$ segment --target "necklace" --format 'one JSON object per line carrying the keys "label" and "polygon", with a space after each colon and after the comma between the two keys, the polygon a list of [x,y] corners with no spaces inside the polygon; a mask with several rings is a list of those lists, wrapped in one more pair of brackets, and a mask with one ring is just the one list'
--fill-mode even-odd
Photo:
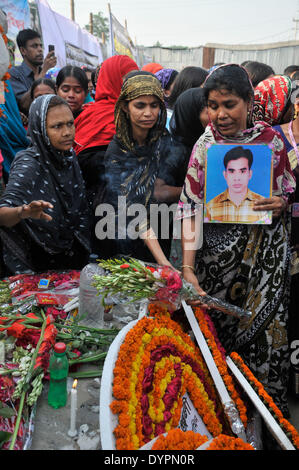
{"label": "necklace", "polygon": [[289,124],[289,130],[288,128],[290,139],[291,139],[292,145],[297,157],[298,164],[299,166],[299,149],[298,149],[296,141],[294,136],[292,126],[293,128],[293,123],[291,120]]}

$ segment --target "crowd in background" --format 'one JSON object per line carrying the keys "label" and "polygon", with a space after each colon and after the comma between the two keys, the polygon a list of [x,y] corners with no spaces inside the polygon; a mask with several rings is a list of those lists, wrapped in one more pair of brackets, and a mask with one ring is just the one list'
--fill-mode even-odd
{"label": "crowd in background", "polygon": [[[299,325],[296,309],[298,304],[299,202],[297,185],[299,172],[299,100],[295,99],[298,90],[299,66],[292,65],[279,75],[267,64],[250,61],[239,64],[215,64],[209,71],[192,65],[179,72],[155,63],[148,64],[140,70],[135,61],[127,56],[119,55],[108,58],[95,69],[66,65],[57,72],[55,50],[49,51],[45,56],[40,35],[32,30],[22,30],[16,39],[23,58],[22,65],[10,67],[0,121],[0,146],[2,166],[2,185],[0,203],[0,229],[3,276],[21,272],[40,272],[50,269],[83,268],[93,254],[99,258],[130,255],[145,261],[171,265],[196,287],[199,293],[208,293],[253,311],[253,318],[248,326],[224,314],[212,317],[225,349],[241,351],[246,362],[271,393],[287,417],[288,411],[286,394],[289,383],[290,362],[289,357],[292,340],[298,339]],[[274,154],[272,196],[257,204],[255,211],[272,210],[273,220],[271,225],[229,224],[204,224],[204,242],[199,250],[186,250],[184,227],[187,219],[194,223],[197,205],[203,203],[205,162],[207,144],[216,143],[266,143],[272,146]],[[124,223],[119,212],[119,196],[125,198],[126,210],[140,203],[147,209],[153,204],[178,205],[177,217],[182,219],[182,240],[178,242],[171,236],[173,220],[169,220],[170,237],[166,239],[160,236],[159,227],[152,227],[148,216],[140,221],[138,239],[130,238],[127,230],[135,213],[129,214]],[[106,204],[113,206],[115,213],[113,220],[100,210]],[[97,227],[106,227],[108,236],[102,239],[97,236]]]}

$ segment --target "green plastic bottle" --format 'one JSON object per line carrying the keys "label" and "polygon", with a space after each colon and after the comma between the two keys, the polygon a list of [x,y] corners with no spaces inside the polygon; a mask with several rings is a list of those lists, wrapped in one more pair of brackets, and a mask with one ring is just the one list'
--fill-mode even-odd
{"label": "green plastic bottle", "polygon": [[66,345],[61,342],[55,344],[53,353],[50,359],[49,367],[50,379],[48,395],[48,404],[52,407],[56,409],[65,406],[67,401],[67,385],[68,367],[69,369],[68,360],[66,354]]}

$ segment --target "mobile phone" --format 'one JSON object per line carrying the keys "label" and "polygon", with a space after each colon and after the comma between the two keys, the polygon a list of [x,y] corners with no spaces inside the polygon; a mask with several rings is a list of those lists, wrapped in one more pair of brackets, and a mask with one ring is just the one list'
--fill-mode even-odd
{"label": "mobile phone", "polygon": [[55,46],[50,44],[48,47],[48,52],[51,52],[55,50]]}

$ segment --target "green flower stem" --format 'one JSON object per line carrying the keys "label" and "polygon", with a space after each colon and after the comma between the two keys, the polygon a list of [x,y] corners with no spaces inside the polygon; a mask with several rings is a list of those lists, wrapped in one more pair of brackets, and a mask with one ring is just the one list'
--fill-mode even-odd
{"label": "green flower stem", "polygon": [[43,322],[39,339],[31,360],[31,364],[25,379],[25,384],[29,383],[32,377],[32,375],[39,350],[44,337],[44,333],[46,328],[47,323],[47,319],[42,309],[41,312],[43,318]]}
{"label": "green flower stem", "polygon": [[70,366],[76,364],[92,362],[100,360],[105,359],[105,358],[107,354],[106,352],[102,352],[102,353],[95,354],[91,354],[83,357],[81,358],[79,355],[78,359],[69,360],[69,364]]}
{"label": "green flower stem", "polygon": [[63,325],[58,323],[54,323],[54,325],[58,328],[67,328],[82,330],[101,334],[106,335],[113,335],[118,333],[119,331],[120,330],[116,328],[114,329],[101,329],[90,327],[78,325]]}
{"label": "green flower stem", "polygon": [[25,398],[28,389],[29,383],[31,379],[39,349],[44,337],[45,327],[46,329],[47,320],[45,314],[41,309],[41,313],[43,320],[40,337],[34,352],[31,359],[31,364],[26,376],[24,384],[24,388],[21,395],[20,400],[17,418],[15,425],[14,431],[10,445],[9,450],[13,450],[17,436],[19,428],[23,410]]}
{"label": "green flower stem", "polygon": [[0,369],[0,376],[7,375],[8,375],[14,372],[19,371],[19,369],[17,368],[13,368],[15,369]]}
{"label": "green flower stem", "polygon": [[14,450],[15,441],[16,441],[22,415],[24,404],[25,399],[26,391],[23,391],[21,395],[19,405],[17,417],[14,430],[12,437],[11,444],[10,442],[9,450]]}
{"label": "green flower stem", "polygon": [[99,369],[97,370],[86,371],[76,372],[72,372],[67,375],[70,377],[79,379],[82,378],[86,378],[101,377],[103,369]]}

